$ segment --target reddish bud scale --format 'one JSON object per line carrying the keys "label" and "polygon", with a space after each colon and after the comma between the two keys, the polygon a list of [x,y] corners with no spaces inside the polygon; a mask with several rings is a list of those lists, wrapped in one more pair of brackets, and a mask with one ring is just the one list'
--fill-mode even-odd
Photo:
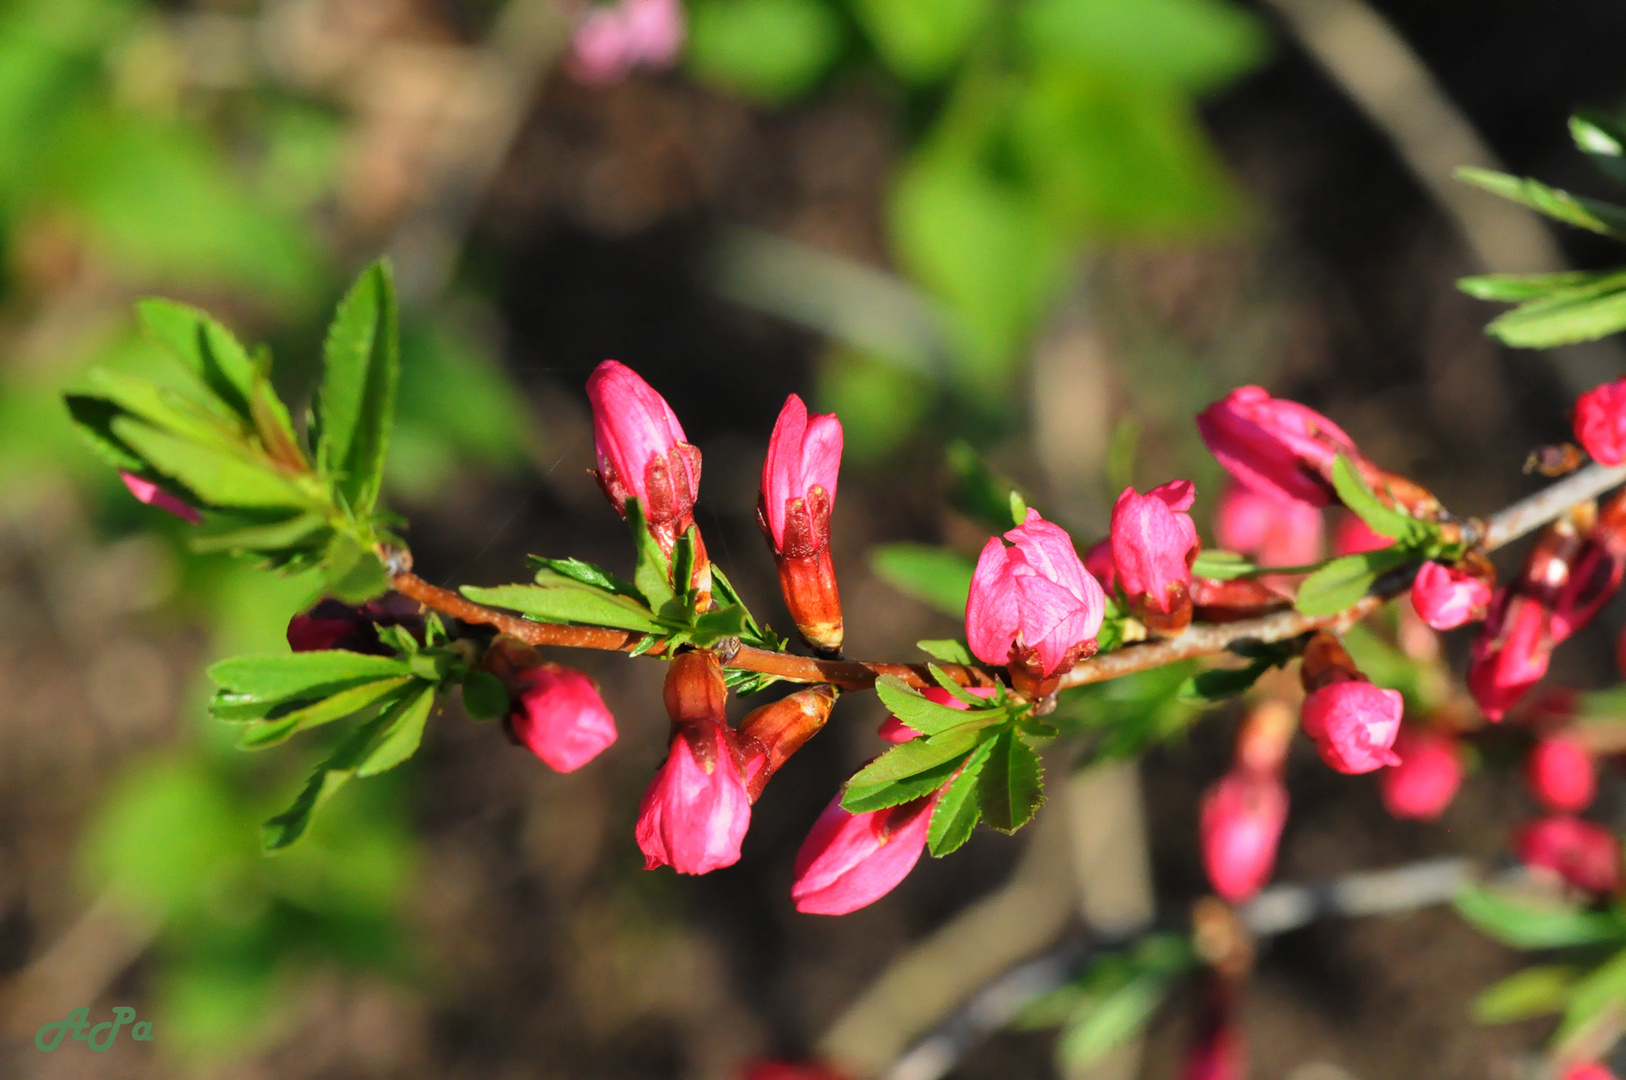
{"label": "reddish bud scale", "polygon": [[737,739],[744,759],[748,793],[753,803],[759,797],[769,779],[802,745],[822,728],[828,719],[838,692],[834,686],[820,685],[797,692],[748,714],[737,729]]}
{"label": "reddish bud scale", "polygon": [[1192,579],[1191,592],[1195,616],[1200,622],[1223,623],[1255,618],[1287,608],[1291,603],[1262,580],[1245,578],[1219,581],[1197,577]]}

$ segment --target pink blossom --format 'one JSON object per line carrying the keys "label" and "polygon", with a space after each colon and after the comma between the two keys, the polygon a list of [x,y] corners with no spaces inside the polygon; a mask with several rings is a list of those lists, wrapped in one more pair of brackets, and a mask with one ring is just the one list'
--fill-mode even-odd
{"label": "pink blossom", "polygon": [[844,436],[839,419],[833,414],[810,415],[802,399],[794,393],[787,398],[772,433],[762,475],[761,500],[769,534],[777,550],[796,555],[810,554],[829,543],[829,514],[835,500]]}
{"label": "pink blossom", "polygon": [[1574,432],[1577,439],[1593,459],[1606,466],[1617,466],[1626,461],[1626,378],[1597,387],[1581,395],[1577,400],[1574,413]]}
{"label": "pink blossom", "polygon": [[688,443],[677,418],[665,400],[631,369],[613,360],[605,360],[593,372],[586,387],[592,407],[598,479],[608,498],[624,516],[626,500],[636,496],[652,529],[668,547],[691,523],[700,476],[701,460],[699,450]]}
{"label": "pink blossom", "polygon": [[842,808],[839,793],[819,818],[798,851],[795,861],[792,895],[798,911],[811,914],[842,915],[866,906],[890,892],[914,867],[924,850],[937,795],[929,795],[895,807],[853,815]]}
{"label": "pink blossom", "polygon": [[1525,778],[1532,793],[1547,810],[1559,813],[1573,813],[1584,809],[1592,803],[1597,793],[1597,780],[1593,758],[1588,750],[1573,739],[1560,735],[1539,739],[1532,748],[1526,760]]}
{"label": "pink blossom", "polygon": [[1341,515],[1335,528],[1333,542],[1333,553],[1338,556],[1344,556],[1378,550],[1392,546],[1396,540],[1374,532],[1359,516],[1346,511]]}
{"label": "pink blossom", "polygon": [[1150,490],[1144,497],[1128,486],[1118,497],[1111,516],[1111,539],[1113,562],[1119,583],[1134,606],[1148,606],[1168,615],[1179,603],[1189,604],[1190,567],[1201,546],[1189,510],[1196,498],[1192,482],[1178,479]]}
{"label": "pink blossom", "polygon": [[1110,595],[1114,591],[1116,583],[1116,572],[1112,552],[1112,542],[1110,536],[1092,545],[1085,554],[1083,560],[1086,569],[1102,587],[1105,593]]}
{"label": "pink blossom", "polygon": [[1455,739],[1445,734],[1403,726],[1392,747],[1399,762],[1379,773],[1380,792],[1385,806],[1395,818],[1428,821],[1438,818],[1451,803],[1462,781],[1463,769],[1460,753]]}
{"label": "pink blossom", "polygon": [[613,717],[603,702],[596,683],[585,674],[560,665],[547,663],[516,671],[510,689],[512,708],[507,721],[514,736],[553,769],[567,773],[584,765],[616,741],[617,732]]}
{"label": "pink blossom", "polygon": [[142,478],[126,470],[120,470],[119,474],[130,493],[139,501],[166,511],[194,525],[201,523],[202,517],[196,509],[151,481]]}
{"label": "pink blossom", "polygon": [[1220,549],[1250,556],[1264,566],[1304,566],[1315,562],[1321,557],[1324,530],[1322,514],[1316,507],[1297,500],[1284,500],[1276,496],[1261,493],[1233,479],[1221,494],[1215,511],[1214,526],[1216,540]]}
{"label": "pink blossom", "polygon": [[751,801],[736,764],[728,728],[714,721],[681,726],[673,739],[667,757],[647,789],[640,806],[635,835],[649,869],[668,864],[680,873],[701,874],[736,863],[750,821]]}
{"label": "pink blossom", "polygon": [[1348,456],[1358,467],[1364,464],[1352,440],[1326,417],[1296,402],[1275,398],[1258,386],[1242,386],[1198,415],[1197,426],[1208,448],[1232,476],[1258,493],[1320,506],[1330,505],[1336,497],[1329,478],[1331,467],[1339,453]]}
{"label": "pink blossom", "polygon": [[1621,878],[1622,852],[1620,842],[1612,832],[1600,825],[1568,816],[1552,816],[1530,823],[1519,829],[1515,837],[1515,849],[1519,859],[1527,865],[1551,871],[1576,888],[1598,894],[1613,893],[1619,886]]}
{"label": "pink blossom", "polygon": [[1077,660],[1092,653],[1105,609],[1105,596],[1098,582],[1085,570],[1066,532],[1029,509],[1023,524],[1004,533],[1010,547],[998,537],[991,538],[982,551],[971,584],[966,613],[967,636],[972,653],[989,664],[1017,662],[1047,678],[1069,669]]}
{"label": "pink blossom", "polygon": [[1307,696],[1302,707],[1301,719],[1304,730],[1315,742],[1324,762],[1337,771],[1349,774],[1370,772],[1383,766],[1399,764],[1400,758],[1390,749],[1399,732],[1403,703],[1400,692],[1379,688],[1361,679],[1349,679],[1324,685]]}
{"label": "pink blossom", "polygon": [[1564,1072],[1561,1080],[1616,1080],[1615,1074],[1603,1065],[1597,1062],[1583,1062],[1571,1066]]}
{"label": "pink blossom", "polygon": [[802,400],[794,394],[788,397],[774,428],[763,470],[759,502],[759,523],[774,552],[783,596],[801,635],[812,645],[828,652],[838,652],[844,636],[839,594],[830,551],[830,516],[835,497],[842,447],[842,427],[834,414],[809,416]]}
{"label": "pink blossom", "polygon": [[1425,623],[1437,631],[1453,629],[1484,615],[1492,595],[1491,586],[1480,578],[1458,569],[1429,560],[1420,569],[1413,584],[1412,601],[1415,610]]}
{"label": "pink blossom", "polygon": [[1273,869],[1278,843],[1288,812],[1288,795],[1280,778],[1274,774],[1237,770],[1226,775],[1208,790],[1203,799],[1200,826],[1204,863],[1209,880],[1217,894],[1234,903],[1246,902],[1267,884]]}
{"label": "pink blossom", "polygon": [[1487,719],[1496,722],[1546,673],[1555,643],[1550,630],[1550,612],[1536,598],[1504,588],[1494,595],[1484,627],[1472,647],[1466,683]]}
{"label": "pink blossom", "polygon": [[594,5],[578,26],[573,36],[569,69],[578,82],[596,87],[620,81],[635,67],[658,69],[671,67],[686,36],[685,16],[681,0],[620,0],[613,4]]}

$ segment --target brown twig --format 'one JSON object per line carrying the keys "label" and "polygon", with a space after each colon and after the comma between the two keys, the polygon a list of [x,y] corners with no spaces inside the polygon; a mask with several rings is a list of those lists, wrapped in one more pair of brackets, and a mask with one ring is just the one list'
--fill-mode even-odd
{"label": "brown twig", "polygon": [[[1198,657],[1222,653],[1242,641],[1283,642],[1319,629],[1346,628],[1411,587],[1410,570],[1384,576],[1367,596],[1338,613],[1312,616],[1289,610],[1254,619],[1218,624],[1195,624],[1173,639],[1135,644],[1081,663],[1061,679],[1060,688],[1081,686]],[[557,625],[532,621],[469,601],[456,593],[430,584],[410,571],[410,558],[403,552],[386,552],[395,589],[428,607],[472,624],[488,625],[531,644],[628,652],[636,647],[645,635],[616,629]],[[739,643],[723,650],[725,667],[774,675],[795,682],[832,684],[849,690],[870,687],[881,675],[894,675],[917,687],[935,686],[924,664],[908,664],[828,660],[770,651]],[[1552,521],[1572,507],[1626,481],[1626,467],[1607,467],[1594,464],[1491,516],[1478,532],[1477,549],[1490,552]],[[991,666],[940,664],[940,668],[963,686],[996,686],[1001,673]],[[659,647],[647,651],[659,656]]]}

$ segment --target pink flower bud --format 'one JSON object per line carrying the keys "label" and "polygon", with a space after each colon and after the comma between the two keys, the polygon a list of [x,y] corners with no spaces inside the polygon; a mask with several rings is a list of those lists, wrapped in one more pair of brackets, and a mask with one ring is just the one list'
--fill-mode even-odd
{"label": "pink flower bud", "polygon": [[1374,532],[1359,516],[1349,512],[1340,515],[1334,534],[1333,551],[1338,557],[1378,550],[1392,546],[1396,540]]}
{"label": "pink flower bud", "polygon": [[138,501],[164,510],[194,525],[201,523],[202,517],[196,509],[151,481],[142,478],[126,470],[120,470],[119,474],[128,490]]}
{"label": "pink flower bud", "polygon": [[1191,621],[1190,567],[1201,546],[1188,511],[1196,498],[1193,484],[1179,479],[1160,486],[1141,496],[1129,486],[1117,498],[1111,517],[1111,545],[1118,582],[1136,613],[1161,633],[1176,633]]}
{"label": "pink flower bud", "polygon": [[804,402],[795,394],[788,397],[774,428],[764,466],[759,503],[759,523],[774,549],[783,595],[800,632],[810,644],[827,651],[839,651],[843,636],[841,607],[830,552],[830,516],[835,497],[842,449],[842,427],[834,414],[809,416]]}
{"label": "pink flower bud", "polygon": [[1263,494],[1233,479],[1219,498],[1214,520],[1215,536],[1220,549],[1250,556],[1264,566],[1299,566],[1314,563],[1321,557],[1324,530],[1322,514],[1316,507],[1297,500],[1284,500],[1274,495]]}
{"label": "pink flower bud", "polygon": [[1622,855],[1620,843],[1611,831],[1597,824],[1567,816],[1552,816],[1530,823],[1517,830],[1515,848],[1518,858],[1527,865],[1551,871],[1576,888],[1590,893],[1604,894],[1613,892],[1620,886]]}
{"label": "pink flower bud", "polygon": [[1209,788],[1203,799],[1200,827],[1205,869],[1211,884],[1218,894],[1234,904],[1246,901],[1258,893],[1271,878],[1278,842],[1288,814],[1288,794],[1279,776],[1238,770],[1231,772]]}
{"label": "pink flower bud", "polygon": [[580,82],[591,87],[620,81],[634,67],[664,68],[672,65],[685,37],[684,13],[680,0],[621,0],[617,4],[595,5],[578,26],[573,36],[569,71]]}
{"label": "pink flower bud", "polygon": [[567,773],[583,766],[616,741],[617,732],[613,717],[605,705],[595,682],[583,673],[555,664],[546,663],[516,671],[510,685],[512,708],[506,721],[513,736],[556,771]]}
{"label": "pink flower bud", "polygon": [[1597,793],[1597,781],[1593,758],[1587,749],[1572,739],[1560,735],[1543,738],[1535,743],[1526,760],[1526,781],[1532,793],[1543,806],[1556,813],[1573,813],[1584,809],[1592,803]]}
{"label": "pink flower bud", "polygon": [[1571,1066],[1562,1074],[1562,1080],[1616,1080],[1615,1074],[1598,1062],[1583,1062]]}
{"label": "pink flower bud", "polygon": [[1379,773],[1380,792],[1385,806],[1395,818],[1430,821],[1439,817],[1451,803],[1463,779],[1463,768],[1456,740],[1446,734],[1404,726],[1392,747],[1400,762]]}
{"label": "pink flower bud", "polygon": [[1491,586],[1480,578],[1461,570],[1429,560],[1420,569],[1413,584],[1412,601],[1415,610],[1425,623],[1436,630],[1449,630],[1484,616],[1492,594]]}
{"label": "pink flower bud", "polygon": [[1399,730],[1404,701],[1398,691],[1377,688],[1365,680],[1351,679],[1329,684],[1309,694],[1303,704],[1301,716],[1303,728],[1314,740],[1323,760],[1336,771],[1349,774],[1365,773],[1401,761],[1391,749]]}
{"label": "pink flower bud", "polygon": [[790,1063],[775,1061],[759,1061],[751,1064],[743,1072],[741,1080],[851,1080],[846,1075],[821,1062]]}
{"label": "pink flower bud", "polygon": [[1616,466],[1626,462],[1626,378],[1602,385],[1578,397],[1574,412],[1574,432],[1577,439],[1593,459],[1606,466]]}
{"label": "pink flower bud", "polygon": [[1535,599],[1503,589],[1493,596],[1484,627],[1472,648],[1467,684],[1485,717],[1493,722],[1498,721],[1546,673],[1554,644],[1549,631],[1550,613]]}
{"label": "pink flower bud", "polygon": [[865,907],[891,891],[915,867],[925,847],[936,795],[926,796],[898,806],[854,815],[841,808],[839,793],[819,818],[798,851],[795,861],[792,895],[798,911],[810,914],[840,915]]}
{"label": "pink flower bud", "polygon": [[652,531],[667,549],[692,523],[692,511],[697,495],[702,460],[698,449],[688,443],[679,422],[666,401],[630,368],[608,359],[596,368],[586,384],[593,414],[598,479],[607,497],[624,517],[627,498],[638,498]]}
{"label": "pink flower bud", "polygon": [[968,643],[973,654],[989,664],[1015,663],[1046,679],[1070,669],[1078,660],[1093,654],[1105,607],[1105,596],[1095,578],[1086,571],[1066,532],[1029,509],[1023,524],[1003,534],[1010,547],[995,536],[984,547],[973,576],[966,613]]}
{"label": "pink flower bud", "polygon": [[1364,462],[1351,439],[1326,417],[1296,402],[1275,398],[1258,386],[1243,386],[1197,415],[1197,424],[1203,440],[1219,462],[1234,478],[1260,493],[1323,507],[1337,499],[1329,478],[1334,459],[1342,452],[1360,467]]}
{"label": "pink flower bud", "polygon": [[680,653],[669,665],[663,696],[675,730],[667,758],[652,780],[641,802],[635,834],[649,869],[666,864],[681,873],[700,874],[733,864],[740,857],[740,846],[749,825],[751,806],[740,755],[724,713],[727,691],[717,658],[710,652]]}
{"label": "pink flower bud", "polygon": [[1240,1031],[1230,1022],[1206,1031],[1189,1051],[1181,1075],[1181,1080],[1246,1080],[1246,1047]]}
{"label": "pink flower bud", "polygon": [[748,791],[755,802],[772,775],[798,750],[826,724],[837,695],[836,687],[820,685],[800,690],[754,710],[742,720],[736,732],[736,742],[744,759]]}

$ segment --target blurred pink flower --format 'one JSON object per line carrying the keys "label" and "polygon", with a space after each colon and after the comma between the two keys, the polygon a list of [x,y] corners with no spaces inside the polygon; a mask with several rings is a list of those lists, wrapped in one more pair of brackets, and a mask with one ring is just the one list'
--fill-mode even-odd
{"label": "blurred pink flower", "polygon": [[1456,739],[1443,733],[1403,726],[1392,747],[1398,762],[1379,773],[1380,792],[1385,806],[1395,818],[1430,821],[1439,817],[1453,800],[1463,778],[1463,767]]}
{"label": "blurred pink flower", "polygon": [[1085,570],[1066,532],[1029,509],[1023,524],[1006,532],[1003,539],[991,537],[983,549],[973,576],[966,612],[967,639],[973,654],[990,664],[1019,663],[1045,679],[1067,670],[1080,659],[1092,653],[1105,609],[1105,596],[1096,579]]}
{"label": "blurred pink flower", "polygon": [[1552,816],[1527,824],[1519,829],[1515,838],[1515,850],[1519,859],[1528,865],[1551,871],[1576,888],[1595,894],[1612,893],[1619,887],[1621,879],[1622,853],[1620,841],[1609,829],[1594,823],[1567,816]]}
{"label": "blurred pink flower", "polygon": [[139,501],[166,511],[194,525],[201,523],[202,518],[197,510],[179,498],[150,481],[142,478],[128,471],[120,470],[119,474],[130,493]]}
{"label": "blurred pink flower", "polygon": [[1584,1062],[1570,1066],[1563,1074],[1561,1080],[1616,1080],[1615,1074],[1603,1065],[1597,1062]]}
{"label": "blurred pink flower", "polygon": [[1492,595],[1491,586],[1480,578],[1461,570],[1428,560],[1418,571],[1411,594],[1414,609],[1427,625],[1436,630],[1454,629],[1484,615]]}
{"label": "blurred pink flower", "polygon": [[1337,557],[1377,550],[1393,546],[1395,539],[1383,536],[1371,530],[1363,519],[1351,512],[1345,512],[1340,515],[1334,531],[1333,552]]}
{"label": "blurred pink flower", "polygon": [[1539,739],[1532,748],[1525,762],[1525,777],[1531,792],[1544,807],[1556,813],[1573,813],[1583,810],[1593,802],[1597,793],[1597,780],[1593,756],[1586,748],[1568,737],[1556,735]]}
{"label": "blurred pink flower", "polygon": [[573,36],[569,70],[578,81],[588,86],[601,86],[620,81],[635,67],[663,69],[674,65],[686,35],[685,13],[681,0],[620,0],[616,4],[594,4],[579,24]]}
{"label": "blurred pink flower", "polygon": [[1620,379],[1597,387],[1581,395],[1576,402],[1574,413],[1574,432],[1577,440],[1594,460],[1608,466],[1616,466],[1626,462],[1626,379]]}
{"label": "blurred pink flower", "polygon": [[1221,495],[1215,511],[1214,526],[1216,542],[1221,549],[1249,556],[1264,566],[1299,566],[1314,563],[1321,557],[1324,531],[1322,514],[1318,508],[1303,502],[1260,493],[1233,479]]}
{"label": "blurred pink flower", "polygon": [[1222,778],[1206,792],[1202,805],[1200,826],[1204,863],[1207,875],[1216,893],[1233,903],[1242,903],[1257,894],[1269,880],[1274,864],[1278,842],[1288,814],[1288,794],[1279,776],[1236,769]]}

